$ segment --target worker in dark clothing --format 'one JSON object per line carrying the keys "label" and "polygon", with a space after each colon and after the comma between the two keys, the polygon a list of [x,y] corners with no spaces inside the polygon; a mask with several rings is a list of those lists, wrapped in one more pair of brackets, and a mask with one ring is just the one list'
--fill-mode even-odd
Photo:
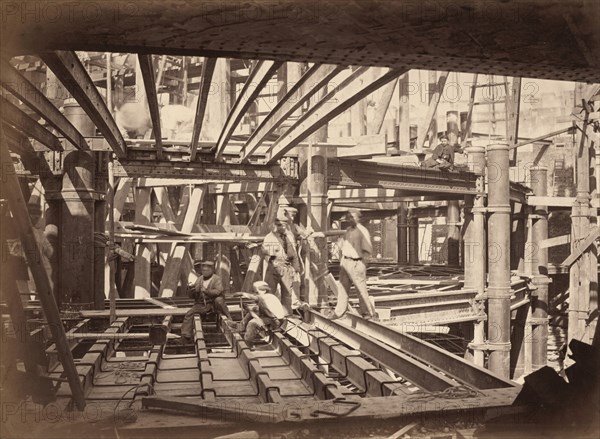
{"label": "worker in dark clothing", "polygon": [[197,279],[194,284],[189,286],[189,295],[195,300],[195,304],[186,314],[182,325],[181,334],[184,341],[191,341],[193,338],[193,318],[194,314],[204,315],[210,312],[215,311],[224,315],[231,320],[231,316],[225,302],[223,285],[222,280],[214,271],[214,263],[210,261],[204,261],[194,266],[200,268],[201,274]]}
{"label": "worker in dark clothing", "polygon": [[283,221],[276,219],[273,226],[273,231],[265,236],[262,246],[263,255],[266,259],[266,267],[264,278],[273,293],[276,293],[277,286],[279,285],[281,289],[280,295],[281,301],[289,315],[300,306],[300,278],[301,266],[294,237]]}
{"label": "worker in dark clothing", "polygon": [[441,169],[454,169],[454,157],[456,152],[460,151],[460,148],[457,149],[457,145],[450,145],[446,135],[442,135],[440,139],[441,143],[437,145],[433,152],[431,157],[423,161],[421,167]]}

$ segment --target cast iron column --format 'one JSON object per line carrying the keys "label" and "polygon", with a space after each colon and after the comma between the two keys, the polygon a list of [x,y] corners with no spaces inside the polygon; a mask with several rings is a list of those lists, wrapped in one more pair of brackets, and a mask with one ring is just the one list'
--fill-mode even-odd
{"label": "cast iron column", "polygon": [[489,313],[488,324],[489,369],[505,378],[509,378],[510,370],[510,297],[511,293],[510,270],[510,227],[511,215],[509,192],[509,152],[507,143],[498,143],[487,146],[488,190],[488,262],[489,276],[487,292]]}
{"label": "cast iron column", "polygon": [[[542,242],[548,238],[548,206],[535,205],[532,217],[532,239],[533,245],[531,263],[533,281],[537,288],[532,299],[532,316],[530,320],[532,327],[532,367],[534,371],[547,365],[548,310],[548,249],[541,246]],[[536,196],[547,196],[547,168],[537,166],[530,169],[531,177],[531,186]]]}

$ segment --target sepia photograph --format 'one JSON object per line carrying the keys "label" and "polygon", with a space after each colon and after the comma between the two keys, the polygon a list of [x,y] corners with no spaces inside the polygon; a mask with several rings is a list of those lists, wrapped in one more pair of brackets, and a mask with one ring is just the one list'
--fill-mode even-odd
{"label": "sepia photograph", "polygon": [[598,293],[600,224],[600,0],[0,0],[0,439],[600,439],[600,338]]}

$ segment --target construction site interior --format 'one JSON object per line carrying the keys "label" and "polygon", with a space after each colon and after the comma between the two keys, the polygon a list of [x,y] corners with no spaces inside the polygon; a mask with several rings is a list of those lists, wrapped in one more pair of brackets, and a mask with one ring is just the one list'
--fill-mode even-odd
{"label": "construction site interior", "polygon": [[[100,2],[91,10],[65,2],[7,2],[2,6],[1,101],[1,345],[2,437],[173,437],[273,438],[330,437],[364,438],[596,437],[600,430],[598,295],[598,259],[600,183],[600,85],[598,9],[594,2],[491,2],[492,11],[465,0],[452,3],[479,16],[468,20],[441,7],[434,13],[404,11],[401,1],[314,2],[196,2],[143,0],[139,2]],[[300,303],[257,343],[248,343],[245,324],[258,285],[271,263],[263,243],[276,221],[296,230]],[[348,212],[357,212],[372,241],[365,279],[375,316],[364,317],[362,294],[339,283],[346,257],[339,244],[350,226]],[[215,309],[186,317],[194,302],[189,289],[201,275],[198,261],[214,262],[230,317]],[[448,166],[430,165],[443,137],[454,151]],[[184,319],[190,319],[193,337],[181,337]]]}

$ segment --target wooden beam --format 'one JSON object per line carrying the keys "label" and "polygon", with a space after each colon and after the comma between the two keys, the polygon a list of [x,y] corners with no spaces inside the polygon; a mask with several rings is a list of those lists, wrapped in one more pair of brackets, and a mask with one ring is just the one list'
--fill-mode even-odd
{"label": "wooden beam", "polygon": [[532,139],[525,140],[514,145],[509,146],[509,149],[519,148],[519,147],[547,139],[547,138],[556,136],[561,134],[568,133],[572,133],[576,128],[571,126],[571,127],[566,128],[549,133]]}
{"label": "wooden beam", "polygon": [[176,219],[176,216],[174,212],[170,203],[167,188],[163,187],[155,187],[154,192],[156,196],[164,218],[168,222],[175,223]]}
{"label": "wooden beam", "polygon": [[[506,87],[506,92],[507,121],[506,125],[507,133],[507,140],[510,146],[516,144],[518,140],[520,110],[521,92],[521,78],[516,76],[513,80],[512,86],[509,93],[508,84]],[[516,150],[514,150],[511,159],[511,163],[516,163],[517,156]]]}
{"label": "wooden beam", "polygon": [[[176,292],[182,268],[182,263],[186,255],[189,251],[189,243],[172,245],[170,254],[166,262],[159,293],[159,297],[172,297]],[[180,232],[185,233],[191,233],[193,227],[197,220],[202,205],[202,201],[205,191],[203,187],[194,187],[188,205]]]}
{"label": "wooden beam", "polygon": [[198,145],[206,110],[211,83],[217,60],[216,58],[205,58],[202,68],[200,90],[195,115],[190,148],[190,161],[195,161]]}
{"label": "wooden beam", "polygon": [[587,236],[583,239],[575,247],[571,254],[563,261],[562,265],[566,266],[570,266],[579,259],[584,252],[600,237],[600,229],[596,226],[592,226]]}
{"label": "wooden beam", "polygon": [[360,85],[360,78],[367,73],[368,68],[359,67],[349,78],[342,82],[319,102],[302,115],[294,125],[275,142],[271,149],[268,163],[272,163],[284,156],[287,152],[331,120],[379,88],[394,80],[407,71],[407,69],[393,69],[389,70],[379,68],[379,75],[375,81]]}
{"label": "wooden beam", "polygon": [[269,113],[243,146],[240,152],[240,156],[242,160],[248,159],[274,130],[285,120],[297,110],[303,106],[313,95],[347,67],[325,64],[315,64],[294,84],[284,96]]}
{"label": "wooden beam", "polygon": [[570,234],[568,235],[564,235],[552,238],[551,238],[541,241],[540,246],[541,249],[549,248],[562,245],[569,244],[571,243],[571,236]]}
{"label": "wooden beam", "polygon": [[123,177],[120,178],[115,191],[113,206],[114,216],[114,220],[117,221],[121,218],[125,203],[130,191],[133,184],[133,178]]}
{"label": "wooden beam", "polygon": [[463,133],[463,136],[461,144],[462,148],[466,147],[467,141],[469,137],[469,132],[471,131],[472,119],[473,112],[475,101],[477,88],[477,84],[478,74],[473,74],[473,83],[471,88],[469,102],[468,106],[467,119],[465,125],[465,129]]}
{"label": "wooden beam", "polygon": [[380,100],[375,108],[375,112],[374,119],[368,127],[367,134],[379,134],[383,125],[385,118],[385,116],[388,110],[398,81],[394,81],[389,83],[382,88],[382,94]]}
{"label": "wooden beam", "polygon": [[[135,278],[134,297],[137,299],[151,296],[151,250],[148,245],[143,243],[137,245],[135,256]],[[135,188],[135,221],[139,224],[150,224],[152,215],[151,194],[152,189],[148,188]]]}
{"label": "wooden beam", "polygon": [[0,69],[2,72],[1,83],[3,87],[9,91],[21,101],[34,111],[37,115],[43,118],[78,149],[83,150],[90,150],[89,146],[81,133],[76,128],[42,92],[32,83],[13,67],[4,59],[0,59]]}
{"label": "wooden beam", "polygon": [[33,227],[12,160],[6,145],[0,145],[0,161],[3,172],[3,183],[11,212],[19,231],[24,251],[37,291],[37,296],[42,306],[47,323],[57,347],[59,357],[67,377],[72,396],[79,410],[83,410],[86,404],[83,389],[66,336],[57,305],[53,294],[50,277],[44,265],[45,258],[36,240]]}
{"label": "wooden beam", "polygon": [[215,159],[220,159],[224,151],[226,146],[242,118],[250,106],[258,96],[272,76],[283,63],[279,61],[260,60],[252,70],[228,116],[224,127],[217,142]]}
{"label": "wooden beam", "polygon": [[138,54],[139,65],[142,76],[149,110],[152,123],[154,137],[157,157],[160,161],[162,158],[162,140],[161,127],[160,112],[158,104],[158,99],[155,82],[154,65],[152,59],[152,55],[148,55]]}
{"label": "wooden beam", "polygon": [[55,151],[62,151],[63,149],[60,140],[53,134],[25,113],[19,108],[11,102],[0,95],[0,103],[1,111],[0,115],[3,121],[13,126],[24,133],[26,135],[33,138],[52,150]]}
{"label": "wooden beam", "polygon": [[[417,148],[421,150],[424,146],[425,138],[433,123],[434,117],[435,114],[442,95],[449,72],[442,72],[438,80],[436,89],[431,98],[427,114],[424,123],[419,130]],[[432,146],[432,142],[430,140],[430,146]]]}
{"label": "wooden beam", "polygon": [[103,99],[75,52],[69,51],[57,51],[39,54],[41,58],[60,80],[65,87],[73,96],[81,106],[109,143],[117,157],[122,158],[126,157],[126,145],[123,137]]}

